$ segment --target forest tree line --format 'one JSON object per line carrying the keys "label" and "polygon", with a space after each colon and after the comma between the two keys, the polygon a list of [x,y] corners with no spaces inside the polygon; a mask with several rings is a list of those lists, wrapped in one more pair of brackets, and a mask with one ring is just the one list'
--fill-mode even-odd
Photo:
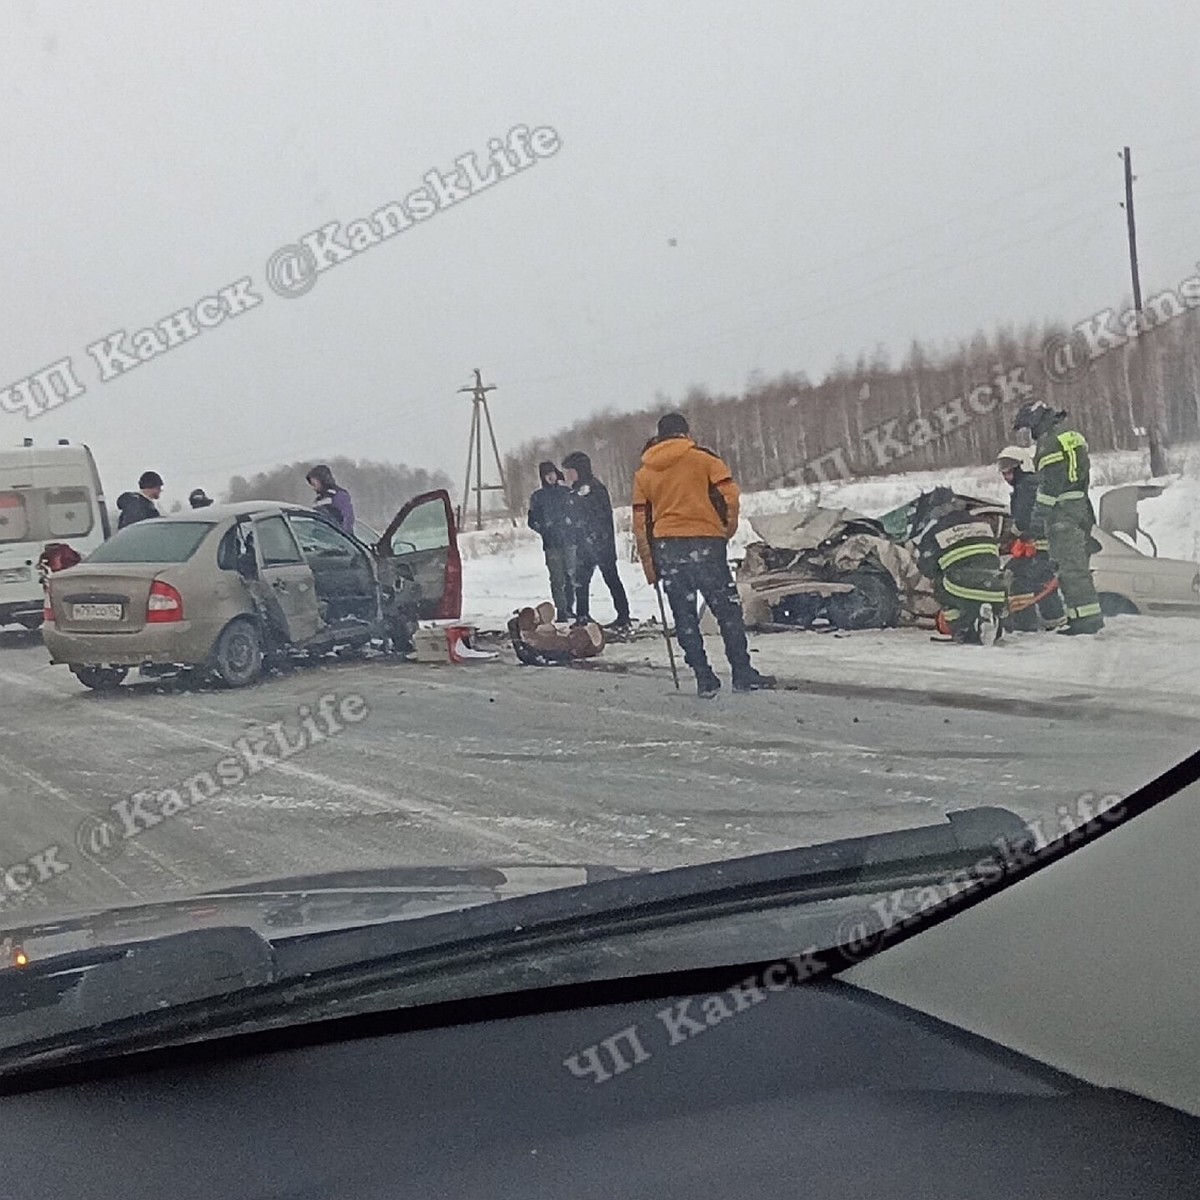
{"label": "forest tree line", "polygon": [[714,394],[697,387],[675,402],[664,398],[636,412],[604,411],[547,437],[528,442],[506,457],[506,476],[515,505],[537,486],[537,463],[580,449],[590,454],[596,474],[610,486],[616,504],[627,503],[640,456],[660,414],[673,408],[685,413],[697,440],[723,456],[745,491],[906,471],[988,464],[1012,440],[1012,416],[1023,395],[1034,394],[1067,411],[1095,452],[1146,447],[1146,431],[1155,418],[1165,445],[1200,439],[1200,308],[1176,312],[1136,339],[1115,346],[1110,335],[1088,341],[1076,331],[1059,327],[1008,329],[936,353],[914,341],[900,366],[892,366],[882,349],[851,364],[842,360],[823,382],[813,385],[801,373],[754,380],[741,395]]}
{"label": "forest tree line", "polygon": [[[350,491],[357,519],[382,532],[404,503],[415,496],[434,489],[452,487],[444,473],[390,463],[336,457],[326,460],[338,484]],[[238,475],[230,480],[225,497],[227,501],[269,500],[311,505],[315,494],[306,481],[306,474],[317,462],[309,461],[281,465],[248,478]]]}

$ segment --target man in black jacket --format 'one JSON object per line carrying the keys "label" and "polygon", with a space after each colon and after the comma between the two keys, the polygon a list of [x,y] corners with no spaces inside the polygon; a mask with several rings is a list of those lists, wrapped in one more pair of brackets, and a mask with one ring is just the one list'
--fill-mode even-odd
{"label": "man in black jacket", "polygon": [[618,631],[628,630],[631,624],[628,600],[618,572],[615,534],[611,498],[605,485],[594,476],[589,456],[577,450],[563,459],[563,471],[572,493],[572,527],[576,552],[576,570],[575,579],[576,597],[575,614],[577,622],[584,623],[590,618],[590,584],[593,573],[598,568],[611,594],[616,613],[616,621],[608,628]]}
{"label": "man in black jacket", "polygon": [[572,495],[555,463],[546,460],[539,464],[540,487],[531,495],[528,514],[528,526],[541,536],[557,621],[568,621],[574,618],[574,561],[575,549],[571,529]]}
{"label": "man in black jacket", "polygon": [[139,491],[122,493],[118,498],[117,505],[120,514],[118,520],[118,530],[142,520],[161,516],[155,502],[160,498],[163,485],[163,480],[157,472],[147,471],[142,474],[138,482]]}
{"label": "man in black jacket", "polygon": [[1061,597],[1057,585],[1040,600],[1035,601],[1056,578],[1050,559],[1044,520],[1037,508],[1038,482],[1033,450],[1009,445],[1000,454],[997,461],[1001,474],[1012,490],[1010,508],[1015,536],[1010,551],[1009,621],[1013,630],[1036,633],[1041,627],[1052,629],[1062,626],[1066,620]]}

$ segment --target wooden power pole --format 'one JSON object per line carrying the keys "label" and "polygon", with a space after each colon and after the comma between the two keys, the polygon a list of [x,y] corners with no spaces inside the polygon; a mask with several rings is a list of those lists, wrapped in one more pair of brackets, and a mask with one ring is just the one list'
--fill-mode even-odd
{"label": "wooden power pole", "polygon": [[[460,393],[469,393],[472,397],[472,420],[469,438],[466,477],[462,505],[459,510],[458,521],[460,529],[467,518],[471,491],[475,491],[475,529],[483,529],[483,492],[488,491],[499,491],[503,499],[503,515],[516,524],[507,490],[502,461],[498,449],[487,400],[487,393],[495,389],[495,385],[483,385],[480,370],[474,370],[475,381],[473,385],[458,389]],[[485,421],[499,480],[498,484],[483,484],[483,457],[482,434]],[[475,477],[474,488],[471,481],[473,468]]]}
{"label": "wooden power pole", "polygon": [[1142,344],[1149,330],[1144,318],[1137,250],[1133,189],[1134,177],[1132,171],[1130,147],[1125,146],[1121,155],[1124,167],[1125,205],[1134,306],[1138,316],[1139,337],[1134,352],[1141,368],[1137,373],[1142,394],[1142,410],[1145,414],[1151,476],[1159,477],[1167,474],[1167,464],[1163,444],[1163,430],[1165,423],[1165,407],[1156,372],[1150,370],[1152,363]]}

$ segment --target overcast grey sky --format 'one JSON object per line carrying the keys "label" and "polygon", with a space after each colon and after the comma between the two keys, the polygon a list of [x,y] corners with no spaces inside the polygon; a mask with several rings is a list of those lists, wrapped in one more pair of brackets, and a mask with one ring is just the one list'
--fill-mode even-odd
{"label": "overcast grey sky", "polygon": [[[1200,253],[1200,6],[1188,0],[1142,8],[1125,2],[887,3],[392,3],[235,0],[49,3],[5,0],[0,10],[0,193],[6,244],[0,286],[0,389],[68,355],[87,393],[34,420],[0,412],[0,444],[66,437],[93,445],[110,496],[152,465],[167,477],[166,502],[282,460],[352,454],[447,468],[457,480],[463,467],[470,406],[455,394],[476,365],[499,387],[493,408],[503,446],[607,407],[635,408],[698,384],[737,391],[755,371],[803,370],[816,380],[838,356],[965,336],[999,322],[1054,317],[1074,321],[1129,292],[1118,148],[1133,146],[1144,289],[1171,285],[1193,272]],[[264,282],[271,252],[328,223],[366,216],[517,125],[553,127],[562,139],[557,153],[320,275],[307,295],[284,300]],[[111,333],[156,322],[246,275],[263,304],[106,384],[85,347]]]}

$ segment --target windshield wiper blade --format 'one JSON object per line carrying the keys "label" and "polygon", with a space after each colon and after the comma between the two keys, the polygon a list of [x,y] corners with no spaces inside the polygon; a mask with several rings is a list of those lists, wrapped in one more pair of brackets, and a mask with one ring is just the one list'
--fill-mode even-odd
{"label": "windshield wiper blade", "polygon": [[201,1002],[216,1000],[273,983],[277,977],[274,951],[270,943],[249,927],[210,927],[122,944],[75,950],[0,972],[0,1064],[15,1051],[22,1056],[66,1041],[83,1041],[92,1031]]}
{"label": "windshield wiper blade", "polygon": [[[822,900],[919,887],[1007,856],[1030,843],[1031,833],[1011,812],[977,809],[945,824],[617,879],[504,900],[452,912],[303,935],[276,941],[266,957],[247,941],[242,980],[234,970],[175,993],[175,1003],[150,1005],[139,991],[153,965],[154,941],[143,943],[145,969],[120,980],[129,959],[110,962],[110,982],[92,994],[107,996],[108,1021],[93,1019],[102,1011],[97,1000],[84,1027],[56,1031],[0,1053],[0,1075],[79,1057],[96,1058],[250,1028],[320,1019],[335,1007],[384,993],[391,1008],[451,998],[465,981],[472,995],[548,984],[554,954],[567,957],[594,943],[635,945],[642,936],[701,927],[703,922],[743,914],[757,915]],[[195,970],[195,957],[171,953],[174,968]],[[173,936],[180,939],[207,934],[227,936],[238,930],[218,929]]]}
{"label": "windshield wiper blade", "polygon": [[930,876],[1025,850],[1033,844],[1032,831],[1014,814],[998,807],[952,812],[944,823],[618,878],[409,921],[386,921],[351,929],[319,931],[277,945],[281,970],[286,974],[315,973],[343,967],[354,969],[399,956],[411,961],[424,951],[441,952],[451,945],[486,941],[490,947],[518,932],[526,939],[585,929],[589,935],[710,919],[714,916],[905,886],[905,880],[927,881]]}

